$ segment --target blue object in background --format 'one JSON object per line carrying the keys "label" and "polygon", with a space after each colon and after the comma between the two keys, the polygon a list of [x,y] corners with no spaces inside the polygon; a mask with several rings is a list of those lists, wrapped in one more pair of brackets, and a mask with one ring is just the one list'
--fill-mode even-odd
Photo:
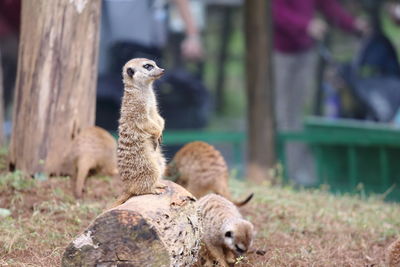
{"label": "blue object in background", "polygon": [[400,107],[397,111],[395,116],[393,122],[395,126],[400,128]]}
{"label": "blue object in background", "polygon": [[339,115],[340,109],[340,97],[338,93],[336,88],[333,87],[330,83],[326,82],[324,82],[322,86],[323,86],[324,96],[324,105],[323,103],[324,116],[328,118],[338,118],[340,114]]}

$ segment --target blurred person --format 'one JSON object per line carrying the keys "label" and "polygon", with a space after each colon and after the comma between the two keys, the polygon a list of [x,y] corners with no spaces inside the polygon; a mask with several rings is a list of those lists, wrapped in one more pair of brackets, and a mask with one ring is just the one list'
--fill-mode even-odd
{"label": "blurred person", "polygon": [[0,59],[3,75],[4,97],[6,117],[11,117],[11,110],[10,112],[12,98],[16,75],[18,52],[18,41],[20,29],[21,0],[1,0],[0,3]]}
{"label": "blurred person", "polygon": [[[171,49],[167,44],[169,14],[169,8],[173,9],[179,15],[173,18],[182,18],[181,23],[185,36],[177,45],[179,51],[175,54],[191,61],[200,61],[203,57],[203,50],[198,21],[195,17],[188,0],[102,0],[102,7],[99,62],[99,73],[96,104],[96,124],[108,130],[113,131],[117,130],[120,110],[120,103],[123,91],[121,81],[121,67],[132,58],[142,57],[154,60],[159,66],[165,66],[163,59],[172,54]],[[180,68],[177,74],[177,69],[169,68],[169,72],[155,85],[157,92],[164,86],[169,88],[170,95],[179,93],[186,94],[195,86],[202,82],[194,79],[190,72]],[[160,109],[165,117],[169,110],[164,101],[160,100]],[[179,87],[183,87],[187,90],[179,91]],[[183,107],[173,107],[178,109]]]}
{"label": "blurred person", "polygon": [[[327,23],[316,15],[317,11],[321,12],[330,23],[351,34],[360,35],[369,31],[368,23],[362,19],[353,17],[341,7],[337,0],[272,0],[274,31],[274,62],[275,102],[275,110],[277,127],[278,131],[299,131],[302,127],[302,120],[306,107],[311,104],[316,68],[316,54],[314,50],[315,43],[323,39],[328,29]],[[292,179],[301,184],[310,184],[315,182],[314,166],[311,155],[307,147],[302,144],[288,144],[287,151],[288,172]]]}
{"label": "blurred person", "polygon": [[391,2],[387,4],[387,12],[389,13],[390,17],[395,24],[400,25],[400,3],[392,2]]}
{"label": "blurred person", "polygon": [[[103,0],[101,28],[100,57],[100,73],[104,73],[108,71],[108,66],[110,65],[108,53],[119,52],[124,48],[131,45],[150,54],[154,54],[157,57],[161,57],[161,50],[166,45],[167,37],[167,15],[166,8],[169,2],[175,3],[185,25],[185,31],[186,35],[181,44],[181,54],[188,60],[196,61],[203,58],[203,48],[199,31],[190,10],[188,0]],[[125,61],[130,58],[126,58]]]}
{"label": "blurred person", "polygon": [[174,0],[181,15],[183,21],[185,25],[186,32],[186,36],[181,45],[182,55],[189,60],[199,60],[203,58],[204,54],[200,36],[199,31],[196,24],[195,25],[195,20],[189,8],[189,4],[188,0]]}

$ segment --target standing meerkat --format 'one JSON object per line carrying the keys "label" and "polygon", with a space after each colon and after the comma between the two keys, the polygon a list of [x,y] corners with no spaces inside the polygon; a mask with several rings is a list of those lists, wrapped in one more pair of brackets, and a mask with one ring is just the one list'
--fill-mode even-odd
{"label": "standing meerkat", "polygon": [[212,146],[204,142],[196,141],[187,144],[178,151],[172,160],[167,166],[165,177],[174,181],[184,187],[197,198],[202,197],[209,193],[214,193],[220,195],[234,203],[235,205],[240,206],[244,205],[251,200],[254,194],[250,194],[244,201],[233,201],[230,193],[228,184],[229,176],[228,167],[226,162],[221,153]]}
{"label": "standing meerkat", "polygon": [[202,220],[203,232],[203,242],[206,254],[210,255],[212,259],[217,261],[222,267],[233,266],[237,258],[247,252],[250,248],[255,234],[253,225],[242,217],[236,206],[226,199],[216,194],[210,194],[201,198],[197,203]]}
{"label": "standing meerkat", "polygon": [[94,126],[83,129],[72,142],[64,158],[62,168],[68,168],[73,170],[72,178],[74,191],[75,196],[79,198],[82,197],[85,180],[91,170],[94,170],[106,175],[113,176],[118,173],[117,166],[117,154],[116,156],[117,146],[115,138],[105,130],[99,127]]}
{"label": "standing meerkat", "polygon": [[387,250],[387,255],[386,255],[388,267],[400,267],[400,238],[399,238],[390,245]]}
{"label": "standing meerkat", "polygon": [[123,68],[123,73],[124,93],[122,101],[121,112],[119,123],[118,158],[118,169],[121,177],[125,184],[125,191],[114,205],[120,205],[133,196],[148,194],[159,194],[166,186],[160,182],[165,169],[165,160],[162,154],[160,145],[162,134],[164,127],[164,119],[159,115],[156,98],[153,89],[153,82],[164,74],[164,70],[158,67],[154,61],[142,58],[136,58],[127,62]]}

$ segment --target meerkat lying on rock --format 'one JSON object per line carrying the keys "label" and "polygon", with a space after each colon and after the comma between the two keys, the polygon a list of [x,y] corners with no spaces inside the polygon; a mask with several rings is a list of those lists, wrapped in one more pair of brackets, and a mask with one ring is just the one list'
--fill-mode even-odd
{"label": "meerkat lying on rock", "polygon": [[237,258],[247,252],[250,248],[255,234],[253,225],[242,217],[236,206],[226,199],[216,194],[210,194],[199,199],[197,203],[203,222],[203,236],[202,240],[204,245],[203,249],[207,250],[205,254],[211,255],[212,260],[217,261],[222,267],[233,266]]}
{"label": "meerkat lying on rock", "polygon": [[102,128],[93,126],[83,129],[72,142],[63,161],[63,168],[68,168],[73,170],[72,178],[75,197],[81,198],[83,194],[84,185],[86,178],[91,170],[94,170],[106,175],[113,176],[118,173],[116,155],[117,145],[114,137]]}
{"label": "meerkat lying on rock", "polygon": [[124,93],[122,101],[121,112],[119,123],[118,158],[118,169],[121,177],[125,184],[125,191],[114,205],[120,205],[133,196],[148,194],[159,194],[166,186],[160,182],[165,169],[165,161],[160,146],[162,134],[164,127],[164,119],[159,115],[156,98],[153,89],[153,82],[164,74],[164,70],[158,67],[154,61],[142,58],[136,58],[127,62],[123,68],[123,73]]}
{"label": "meerkat lying on rock", "polygon": [[172,160],[167,166],[165,174],[166,179],[170,179],[184,187],[197,198],[204,196],[209,193],[214,193],[220,195],[233,202],[235,205],[240,206],[244,205],[252,199],[253,194],[250,194],[244,201],[233,201],[229,189],[228,182],[229,176],[228,167],[221,153],[212,146],[204,142],[196,141],[187,144],[178,151]]}

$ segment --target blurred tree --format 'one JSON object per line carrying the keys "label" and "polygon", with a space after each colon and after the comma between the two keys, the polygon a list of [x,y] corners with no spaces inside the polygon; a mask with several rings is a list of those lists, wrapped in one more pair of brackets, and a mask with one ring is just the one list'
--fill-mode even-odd
{"label": "blurred tree", "polygon": [[9,160],[9,166],[11,170],[18,168],[31,174],[43,172],[49,174],[57,172],[62,156],[71,141],[81,129],[94,124],[95,110],[95,92],[97,76],[97,63],[100,9],[101,4],[100,0],[38,0],[34,1],[24,0],[22,6],[22,19],[18,68],[13,115],[13,129],[10,147]]}
{"label": "blurred tree", "polygon": [[270,1],[265,0],[261,1],[244,1],[245,5],[245,13],[246,56],[247,106],[248,140],[248,156],[247,177],[257,183],[270,178],[267,170],[275,165],[275,135],[274,124],[273,101],[272,70],[271,62],[272,58],[272,26]]}
{"label": "blurred tree", "polygon": [[[3,147],[5,144],[5,135],[3,126],[4,122],[4,107],[3,92],[4,88],[3,79],[3,71],[1,63],[0,66],[0,147]],[[1,51],[0,53],[0,63],[1,61]]]}
{"label": "blurred tree", "polygon": [[221,15],[223,18],[223,22],[221,28],[220,44],[217,63],[216,87],[216,94],[215,98],[216,104],[216,110],[219,115],[223,114],[224,107],[225,85],[225,73],[226,69],[227,59],[229,55],[229,43],[232,32],[232,25],[233,11],[232,7],[227,6],[221,8]]}

